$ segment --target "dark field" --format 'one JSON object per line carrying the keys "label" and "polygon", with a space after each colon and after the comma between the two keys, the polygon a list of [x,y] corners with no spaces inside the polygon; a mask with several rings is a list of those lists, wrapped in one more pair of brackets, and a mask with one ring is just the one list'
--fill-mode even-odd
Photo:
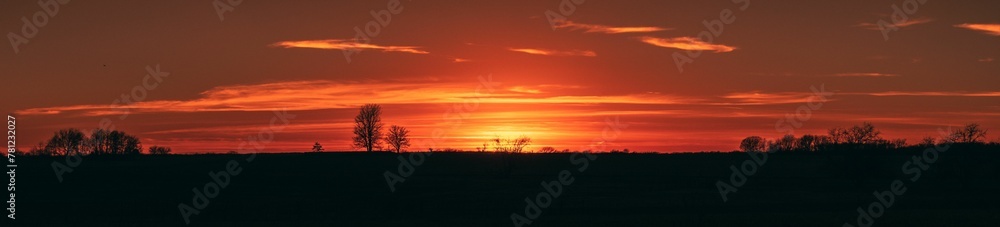
{"label": "dark field", "polygon": [[[568,170],[574,178],[530,226],[841,226],[845,223],[857,226],[858,208],[878,201],[872,192],[890,190],[891,181],[902,180],[907,188],[881,216],[873,219],[875,226],[1000,226],[1000,173],[998,152],[974,153],[945,152],[913,183],[900,167],[915,154],[771,154],[763,166],[723,203],[715,182],[729,182],[731,165],[738,165],[751,158],[745,153],[663,154],[597,154],[582,174],[567,154],[516,154],[508,157],[487,153],[434,153],[391,193],[383,175],[385,171],[397,172],[397,154],[379,153],[260,154],[247,163],[248,155],[186,155],[119,157],[88,157],[59,183],[51,166],[52,161],[64,162],[63,158],[20,157],[17,178],[17,226],[185,226],[178,204],[192,205],[193,188],[201,189],[212,180],[208,172],[225,171],[229,161],[237,161],[241,170],[199,214],[190,216],[190,226],[513,226],[511,214],[525,215],[525,199],[546,191],[539,183],[558,180],[560,171]],[[581,161],[587,157],[581,154],[575,157]]]}

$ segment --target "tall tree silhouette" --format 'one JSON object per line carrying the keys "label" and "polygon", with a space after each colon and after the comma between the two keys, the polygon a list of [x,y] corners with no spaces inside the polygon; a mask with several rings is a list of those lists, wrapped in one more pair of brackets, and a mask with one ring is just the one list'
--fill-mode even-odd
{"label": "tall tree silhouette", "polygon": [[360,147],[365,148],[368,152],[372,152],[373,148],[382,146],[380,144],[381,130],[383,126],[381,119],[381,106],[377,104],[366,104],[361,107],[359,112],[354,121],[355,121],[353,143],[354,147]]}
{"label": "tall tree silhouette", "polygon": [[400,153],[404,149],[410,146],[408,135],[409,130],[404,127],[393,125],[389,127],[389,131],[385,138],[385,142],[387,143],[390,149],[395,151],[396,153]]}

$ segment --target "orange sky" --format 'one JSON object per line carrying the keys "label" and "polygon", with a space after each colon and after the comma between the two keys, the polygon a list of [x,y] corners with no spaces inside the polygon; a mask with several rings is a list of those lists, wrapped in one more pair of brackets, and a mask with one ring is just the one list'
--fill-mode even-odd
{"label": "orange sky", "polygon": [[[3,97],[0,110],[18,116],[18,141],[24,151],[62,128],[94,129],[106,117],[118,129],[140,136],[145,146],[169,146],[180,152],[218,152],[234,150],[241,140],[267,127],[273,110],[283,109],[296,116],[265,151],[306,151],[317,141],[330,150],[350,150],[351,124],[360,104],[382,103],[385,123],[407,126],[415,139],[427,139],[435,129],[445,133],[442,142],[434,147],[472,150],[492,135],[533,137],[532,151],[544,146],[575,150],[601,139],[608,120],[627,125],[616,138],[602,141],[610,148],[673,152],[736,149],[739,140],[751,134],[775,138],[788,131],[776,130],[776,122],[815,100],[812,88],[822,88],[832,95],[792,132],[822,134],[827,128],[873,122],[888,138],[905,138],[914,143],[924,136],[935,136],[938,128],[977,122],[992,130],[1000,129],[1000,61],[1000,33],[999,2],[967,1],[927,2],[885,37],[877,21],[892,19],[894,1],[820,2],[710,1],[586,1],[569,14],[560,13],[560,1],[400,1],[400,10],[366,42],[354,40],[357,31],[373,20],[371,11],[387,10],[386,1],[341,2],[319,1],[271,2],[245,1],[220,17],[210,2],[75,2],[65,4],[27,43],[0,52]],[[32,1],[0,2],[0,28],[21,35],[22,19],[42,9]],[[147,67],[169,73],[137,103],[110,105],[146,82]],[[710,42],[697,38],[725,10],[732,19]],[[680,71],[675,63],[676,55],[700,50]],[[550,9],[567,20],[551,24],[545,13]],[[409,150],[427,150],[416,145]]]}

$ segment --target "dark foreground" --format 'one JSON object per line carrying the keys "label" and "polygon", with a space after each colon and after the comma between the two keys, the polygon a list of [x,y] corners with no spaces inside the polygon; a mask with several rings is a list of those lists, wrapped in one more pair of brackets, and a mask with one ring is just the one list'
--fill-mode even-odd
{"label": "dark foreground", "polygon": [[[182,226],[187,225],[178,205],[190,206],[189,226],[515,226],[510,215],[517,214],[532,222],[529,226],[831,226],[858,225],[860,207],[867,210],[873,203],[884,206],[872,193],[892,193],[892,182],[899,179],[905,188],[883,212],[874,206],[874,211],[882,215],[870,219],[877,226],[1000,226],[1000,152],[961,153],[945,152],[913,182],[914,172],[904,172],[904,163],[920,153],[863,155],[823,154],[771,154],[763,166],[723,202],[716,181],[730,182],[732,164],[738,166],[751,157],[744,153],[659,155],[655,154],[600,154],[592,161],[583,155],[559,154],[527,154],[504,156],[486,153],[434,153],[391,193],[384,174],[388,170],[398,175],[399,155],[382,153],[260,154],[248,162],[249,155],[185,155],[126,157],[87,157],[59,182],[52,168],[53,161],[65,163],[63,158],[19,157],[17,178],[17,219],[13,226]],[[238,163],[238,172],[201,210],[191,200],[213,180],[209,173],[225,172],[230,161]],[[525,199],[535,200],[539,193],[550,195],[540,183],[561,184],[562,192],[532,220],[536,211]],[[572,175],[564,176],[568,184],[559,183],[561,170]],[[920,168],[911,162],[910,171]],[[585,158],[589,164],[581,173]],[[3,226],[12,226],[5,218]]]}

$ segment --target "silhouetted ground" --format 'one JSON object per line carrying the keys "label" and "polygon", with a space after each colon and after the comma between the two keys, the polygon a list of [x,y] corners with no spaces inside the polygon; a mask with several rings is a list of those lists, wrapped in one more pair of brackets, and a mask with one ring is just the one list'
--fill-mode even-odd
{"label": "silhouetted ground", "polygon": [[774,154],[745,185],[723,202],[716,187],[716,181],[729,182],[731,165],[739,165],[750,157],[742,153],[687,154],[599,154],[582,174],[570,160],[570,154],[512,154],[508,173],[501,155],[486,153],[433,153],[405,182],[396,185],[396,192],[391,192],[382,173],[397,170],[397,154],[375,153],[260,154],[251,162],[246,162],[247,155],[182,155],[127,157],[88,157],[59,184],[51,166],[52,161],[63,162],[64,158],[20,157],[17,178],[17,226],[184,226],[184,221],[178,209],[179,203],[192,204],[193,188],[201,188],[212,180],[207,173],[225,170],[227,162],[237,159],[242,170],[200,214],[191,216],[191,226],[512,226],[511,213],[524,215],[525,199],[544,191],[539,183],[557,180],[559,171],[570,170],[576,180],[529,226],[842,226],[845,222],[856,226],[857,208],[877,201],[872,192],[889,190],[892,180],[904,179],[907,189],[881,217],[874,219],[876,226],[1000,226],[1000,169],[997,164],[1000,152],[975,154],[945,153],[913,184],[900,168],[913,154],[838,155],[834,154]]}

